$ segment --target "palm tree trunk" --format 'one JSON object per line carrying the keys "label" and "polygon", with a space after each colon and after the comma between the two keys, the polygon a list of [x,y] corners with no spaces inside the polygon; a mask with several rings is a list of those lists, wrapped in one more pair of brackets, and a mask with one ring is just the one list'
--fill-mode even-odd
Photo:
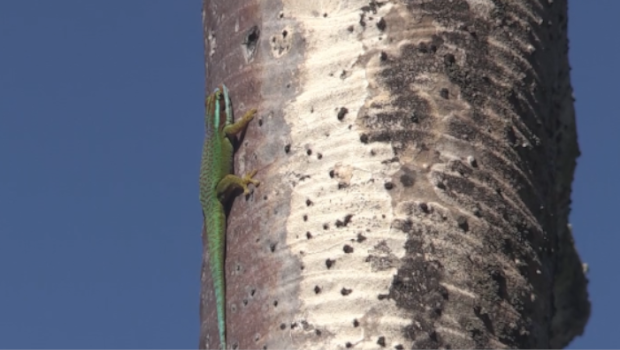
{"label": "palm tree trunk", "polygon": [[[237,115],[255,106],[259,111],[236,155],[236,174],[257,168],[261,184],[248,199],[236,199],[228,220],[226,270],[228,343],[231,348],[294,349],[348,348],[365,349],[509,347],[528,348],[563,347],[582,332],[589,315],[587,283],[568,225],[571,186],[578,150],[568,58],[566,1],[419,0],[415,1],[204,0],[203,13],[208,92],[223,81],[230,89]],[[212,290],[207,267],[203,265],[200,348],[217,348],[218,341]]]}

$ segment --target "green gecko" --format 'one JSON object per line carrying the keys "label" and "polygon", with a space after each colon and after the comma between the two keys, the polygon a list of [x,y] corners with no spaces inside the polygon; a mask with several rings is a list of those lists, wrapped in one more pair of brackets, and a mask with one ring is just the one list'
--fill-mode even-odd
{"label": "green gecko", "polygon": [[216,300],[217,318],[221,349],[226,349],[225,308],[225,268],[226,220],[225,205],[230,199],[234,198],[236,190],[242,189],[245,195],[249,194],[248,184],[258,185],[259,181],[251,178],[256,174],[256,170],[251,171],[242,178],[232,174],[233,166],[233,148],[232,139],[245,128],[255,115],[256,109],[249,110],[240,121],[233,123],[232,106],[226,86],[222,85],[206,98],[205,124],[206,130],[201,162],[199,182],[200,186],[200,199],[203,215],[203,229],[206,233],[209,256],[209,262]]}

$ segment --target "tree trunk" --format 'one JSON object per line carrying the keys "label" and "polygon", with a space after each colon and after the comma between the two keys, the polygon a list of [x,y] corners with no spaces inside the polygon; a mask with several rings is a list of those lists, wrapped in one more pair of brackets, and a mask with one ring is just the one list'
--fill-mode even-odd
{"label": "tree trunk", "polygon": [[[572,179],[578,150],[568,60],[566,0],[428,0],[424,1],[322,0],[205,0],[203,14],[208,92],[222,82],[229,86],[237,117],[253,106],[259,109],[237,153],[235,162],[238,175],[256,167],[261,185],[247,198],[236,198],[228,220],[226,268],[227,339],[229,347],[243,349],[371,349],[507,347],[530,348],[563,347],[582,332],[590,312],[585,274],[573,244],[568,220]],[[203,265],[200,348],[217,348],[219,343],[209,268]]]}

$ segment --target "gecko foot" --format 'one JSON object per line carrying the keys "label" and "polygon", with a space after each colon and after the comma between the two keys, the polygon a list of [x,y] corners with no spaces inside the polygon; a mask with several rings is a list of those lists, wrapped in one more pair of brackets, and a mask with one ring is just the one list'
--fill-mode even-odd
{"label": "gecko foot", "polygon": [[260,185],[260,181],[253,179],[253,176],[257,174],[257,170],[255,169],[251,171],[247,173],[246,173],[242,179],[242,186],[244,191],[244,195],[248,195],[249,194],[249,190],[247,186],[250,183],[256,186]]}

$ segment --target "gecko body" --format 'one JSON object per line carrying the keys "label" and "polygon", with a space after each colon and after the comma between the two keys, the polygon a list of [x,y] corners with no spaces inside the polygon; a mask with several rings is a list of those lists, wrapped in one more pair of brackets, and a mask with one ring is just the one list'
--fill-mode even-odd
{"label": "gecko body", "polygon": [[203,148],[199,180],[200,192],[199,196],[203,214],[203,231],[206,235],[209,257],[209,262],[215,295],[218,327],[221,348],[226,349],[226,331],[225,268],[226,222],[225,204],[234,197],[237,190],[242,189],[244,194],[249,194],[248,184],[259,185],[258,181],[251,178],[256,174],[256,170],[251,171],[242,177],[232,174],[234,149],[232,139],[243,130],[256,114],[256,109],[249,110],[237,123],[233,122],[232,106],[226,86],[221,85],[206,98],[205,125],[205,140]]}

